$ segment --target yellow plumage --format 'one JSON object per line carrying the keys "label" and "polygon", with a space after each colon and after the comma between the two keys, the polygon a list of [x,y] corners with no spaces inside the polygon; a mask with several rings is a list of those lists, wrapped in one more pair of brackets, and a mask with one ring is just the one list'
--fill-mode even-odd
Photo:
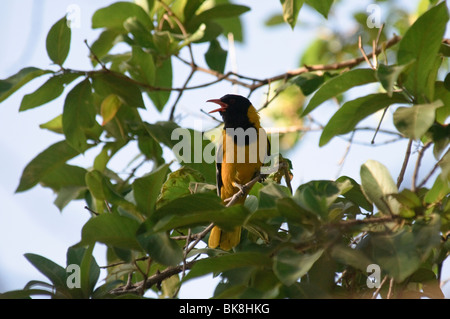
{"label": "yellow plumage", "polygon": [[[263,138],[267,141],[265,131],[261,128],[258,114],[255,108],[250,104],[247,111],[243,116],[247,116],[244,122],[249,122],[250,127],[256,134],[256,139],[250,137],[245,143],[236,143],[235,136],[228,134],[227,125],[227,119],[223,115],[225,123],[222,140],[222,147],[219,147],[218,151],[223,153],[222,163],[217,163],[218,169],[217,183],[220,196],[223,201],[231,197],[240,190],[235,184],[244,185],[253,179],[259,171],[263,163],[264,157],[267,152],[268,142],[259,143],[259,139]],[[212,230],[209,237],[208,246],[211,248],[219,247],[228,251],[240,243],[241,227],[237,227],[231,231],[225,231],[216,226]],[[241,196],[235,204],[241,204],[245,202],[245,196]]]}

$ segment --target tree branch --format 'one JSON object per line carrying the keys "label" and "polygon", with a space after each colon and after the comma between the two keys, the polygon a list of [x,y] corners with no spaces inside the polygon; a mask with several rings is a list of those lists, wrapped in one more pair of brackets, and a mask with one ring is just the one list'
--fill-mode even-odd
{"label": "tree branch", "polygon": [[179,273],[184,269],[190,269],[194,265],[196,261],[194,260],[184,264],[168,268],[147,278],[145,282],[143,281],[137,282],[139,283],[132,284],[128,287],[124,286],[121,286],[110,291],[111,294],[116,295],[120,295],[129,293],[134,294],[139,294],[141,291],[141,289],[148,289],[154,285],[160,283],[164,280],[170,277]]}

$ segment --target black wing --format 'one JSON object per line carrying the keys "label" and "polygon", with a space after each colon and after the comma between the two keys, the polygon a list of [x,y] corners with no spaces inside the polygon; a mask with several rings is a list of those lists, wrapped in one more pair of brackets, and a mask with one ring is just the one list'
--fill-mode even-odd
{"label": "black wing", "polygon": [[218,146],[216,156],[216,179],[217,193],[220,198],[221,196],[221,189],[223,185],[223,182],[221,174],[222,170],[223,147],[222,143]]}

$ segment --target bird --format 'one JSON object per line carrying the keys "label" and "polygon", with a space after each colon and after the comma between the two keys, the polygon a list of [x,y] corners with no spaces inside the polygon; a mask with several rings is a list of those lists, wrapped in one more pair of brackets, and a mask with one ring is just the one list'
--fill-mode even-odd
{"label": "bird", "polygon": [[[246,194],[240,197],[234,204],[243,204],[249,189],[244,189],[243,185],[249,182],[258,175],[266,157],[270,152],[270,144],[265,131],[260,124],[260,117],[256,109],[248,99],[242,96],[233,94],[228,94],[218,99],[211,99],[206,102],[217,103],[220,107],[209,112],[210,113],[219,112],[223,120],[224,125],[222,132],[222,137],[217,148],[216,159],[216,176],[217,192],[223,203],[228,199],[241,190]],[[214,226],[211,231],[208,241],[209,248],[220,248],[227,251],[230,250],[239,244],[241,235],[241,226],[235,227],[232,231],[220,229],[218,226]]]}

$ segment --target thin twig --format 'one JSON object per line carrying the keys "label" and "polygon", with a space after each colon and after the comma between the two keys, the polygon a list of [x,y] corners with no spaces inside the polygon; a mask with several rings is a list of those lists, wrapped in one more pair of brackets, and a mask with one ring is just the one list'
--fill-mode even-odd
{"label": "thin twig", "polygon": [[[187,254],[187,250],[186,251],[185,249],[183,258],[183,262],[182,279],[185,275],[185,269]],[[190,240],[191,236],[191,230],[189,227],[188,232],[188,234],[186,240],[186,244],[185,246],[186,248],[189,247]]]}
{"label": "thin twig", "polygon": [[384,110],[377,127],[374,133],[374,135],[371,141],[371,144],[374,144],[375,143],[375,139],[378,132],[380,128],[382,122],[389,107],[386,107]]}
{"label": "thin twig", "polygon": [[[381,133],[392,135],[395,135],[399,137],[403,138],[404,136],[398,132],[384,129],[379,128],[379,125],[377,128],[369,127],[358,127],[353,130],[356,131],[360,131],[364,130],[369,131],[375,131]],[[371,144],[373,144],[372,142]]]}
{"label": "thin twig", "polygon": [[380,38],[381,38],[382,32],[384,28],[385,24],[382,24],[378,31],[377,37],[376,38],[373,42],[373,63],[375,68],[379,67],[378,66],[378,55],[376,52],[376,50],[378,46]]}
{"label": "thin twig", "polygon": [[393,290],[394,282],[394,278],[391,278],[390,280],[388,293],[387,294],[387,299],[391,299],[392,298]]}
{"label": "thin twig", "polygon": [[423,146],[419,152],[415,167],[412,179],[412,191],[414,191],[415,192],[417,188],[416,185],[417,178],[420,165],[425,152],[428,147],[431,146],[432,142],[428,142]]}
{"label": "thin twig", "polygon": [[200,112],[206,115],[210,118],[219,123],[222,124],[222,122],[223,121],[219,120],[207,112],[202,109],[200,109]]}
{"label": "thin twig", "polygon": [[403,180],[406,169],[410,156],[411,152],[411,148],[413,140],[414,139],[410,138],[408,143],[407,148],[401,170],[397,180],[397,188],[399,188]]}
{"label": "thin twig", "polygon": [[195,72],[195,68],[192,68],[191,71],[188,76],[183,85],[183,90],[179,91],[178,94],[178,95],[174,103],[171,108],[169,119],[169,121],[173,121],[176,107],[183,94],[184,90],[187,86],[191,80]]}
{"label": "thin twig", "polygon": [[355,131],[353,131],[348,142],[348,144],[345,151],[343,156],[338,163],[339,167],[338,171],[336,175],[337,177],[339,176],[341,172],[345,161],[350,151],[350,149],[353,143],[353,139],[355,134]]}
{"label": "thin twig", "polygon": [[266,133],[269,134],[282,134],[298,132],[300,132],[321,131],[323,129],[321,128],[306,127],[302,125],[295,125],[291,126],[279,127],[265,128]]}
{"label": "thin twig", "polygon": [[[186,269],[187,250],[188,249],[185,249],[183,253],[183,265],[181,273],[181,280],[185,277]],[[190,245],[189,244],[191,237],[191,228],[188,229],[188,234],[186,238],[186,242],[185,247],[186,248]],[[181,285],[178,285],[178,286],[174,293],[172,297],[175,298],[179,292],[180,288],[181,290]]]}
{"label": "thin twig", "polygon": [[[126,264],[129,262],[121,261],[119,262],[118,262],[106,265],[107,266],[99,266],[99,268],[104,269],[105,269],[121,265]],[[146,260],[150,258],[149,256],[145,256],[138,258],[134,260],[135,262],[138,261]]]}
{"label": "thin twig", "polygon": [[[196,71],[196,65],[193,52],[192,47],[189,42],[187,45],[189,51],[190,59],[191,60],[189,64],[191,66],[191,70],[181,89],[178,94],[176,100],[172,106],[169,118],[169,121],[173,121],[176,108],[177,105],[188,85],[193,76]],[[188,38],[188,34],[182,22],[166,3],[160,0],[158,1],[168,14],[168,15],[172,17],[179,28],[185,40]]]}
{"label": "thin twig", "polygon": [[112,213],[111,206],[110,208],[109,204],[107,200],[104,200],[104,202],[109,213]]}
{"label": "thin twig", "polygon": [[87,206],[85,206],[84,209],[88,210],[88,211],[97,216],[100,214],[94,211],[90,208]]}
{"label": "thin twig", "polygon": [[90,52],[92,58],[101,66],[103,70],[108,71],[109,71],[104,64],[96,55],[92,50],[88,43],[87,39],[85,39],[84,42]]}
{"label": "thin twig", "polygon": [[437,161],[433,168],[428,174],[417,187],[419,189],[424,186],[434,173],[439,166],[440,164],[443,160],[446,155],[450,152],[450,147],[444,154],[438,162]]}
{"label": "thin twig", "polygon": [[[188,38],[189,34],[187,33],[186,29],[181,21],[168,5],[161,0],[158,0],[158,2],[166,11],[168,15],[172,17],[179,28],[185,40]],[[188,47],[191,60],[191,66],[194,67],[195,65],[194,57],[192,48],[190,44],[187,44],[187,48]]]}
{"label": "thin twig", "polygon": [[[364,59],[368,64],[370,67],[371,68],[375,70],[375,68],[370,60],[367,55],[363,47],[362,42],[362,38],[360,35],[358,38],[358,47]],[[376,52],[376,50],[373,50],[373,52],[372,56],[374,56]]]}
{"label": "thin twig", "polygon": [[196,239],[190,246],[186,248],[186,255],[197,245],[199,241],[205,237],[214,226],[214,223],[212,223],[206,227],[203,231],[197,234],[197,238]]}
{"label": "thin twig", "polygon": [[238,201],[241,197],[246,195],[246,190],[247,190],[251,189],[256,182],[260,181],[261,177],[260,174],[257,174],[253,179],[244,185],[243,185],[242,189],[241,189],[232,196],[224,200],[224,202],[227,202],[226,207],[230,207],[231,206]]}
{"label": "thin twig", "polygon": [[372,299],[376,299],[376,298],[379,294],[382,287],[386,281],[388,277],[389,276],[385,275],[379,286],[372,296],[371,300]]}

